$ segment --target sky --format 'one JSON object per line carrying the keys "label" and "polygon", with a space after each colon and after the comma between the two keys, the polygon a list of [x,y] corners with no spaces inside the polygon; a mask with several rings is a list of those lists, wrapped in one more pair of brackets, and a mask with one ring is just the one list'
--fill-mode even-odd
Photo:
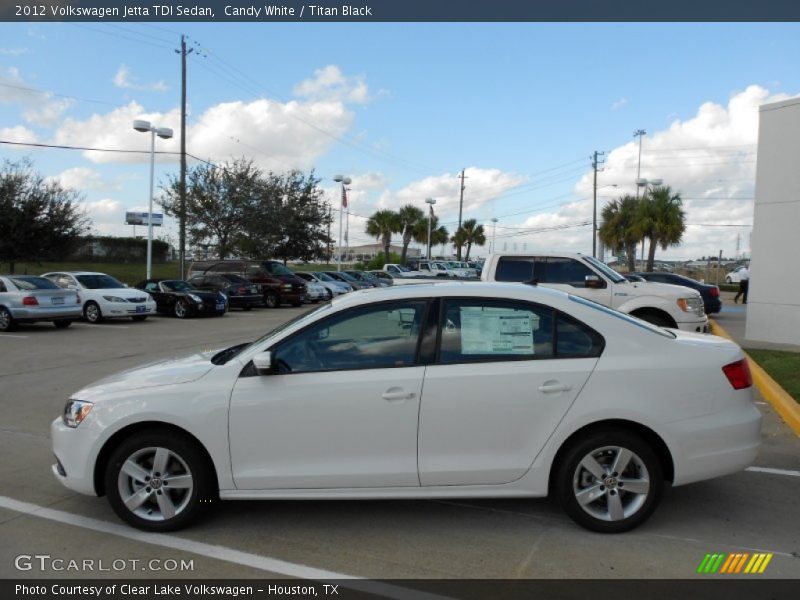
{"label": "sky", "polygon": [[[374,242],[364,231],[365,219],[376,210],[412,203],[424,209],[427,197],[436,198],[436,214],[452,233],[458,220],[459,172],[466,170],[463,216],[479,220],[498,251],[562,250],[592,253],[592,151],[605,152],[603,170],[598,176],[598,207],[624,193],[634,193],[638,159],[634,130],[643,129],[641,177],[661,180],[684,198],[688,227],[682,244],[656,256],[674,260],[748,253],[753,214],[759,105],[800,95],[800,24],[750,24],[324,23],[320,24],[124,23],[0,24],[0,141],[149,150],[149,137],[132,129],[133,119],[144,118],[158,126],[179,129],[180,57],[175,52],[182,32],[193,50],[188,60],[187,152],[217,165],[246,156],[266,170],[314,169],[338,219],[340,196],[334,175],[351,176],[348,228],[350,246]],[[38,171],[80,191],[97,235],[132,235],[124,220],[125,210],[147,211],[150,160],[147,155],[44,149],[0,144],[0,160],[32,159]],[[176,156],[159,156],[156,166],[156,192],[179,167]],[[169,217],[156,235],[176,243],[178,227]],[[176,139],[156,141],[157,150],[178,151]]]}

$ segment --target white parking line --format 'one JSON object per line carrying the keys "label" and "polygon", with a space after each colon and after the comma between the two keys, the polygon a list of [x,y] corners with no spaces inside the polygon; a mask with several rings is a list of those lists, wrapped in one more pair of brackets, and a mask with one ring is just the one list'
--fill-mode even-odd
{"label": "white parking line", "polygon": [[0,507],[20,513],[94,531],[117,536],[136,541],[181,551],[291,577],[319,581],[343,580],[340,585],[347,588],[366,592],[397,600],[405,600],[411,598],[421,600],[452,600],[447,597],[403,587],[369,581],[361,578],[237,550],[232,548],[195,541],[168,534],[160,534],[144,532],[125,526],[46,507],[18,500],[5,496],[0,496]]}
{"label": "white parking line", "polygon": [[14,338],[25,339],[29,337],[29,336],[18,335],[8,334],[2,334],[1,336],[0,334],[0,339],[7,338]]}
{"label": "white parking line", "polygon": [[792,470],[785,470],[781,469],[758,467],[752,466],[745,469],[748,471],[755,472],[759,472],[771,474],[789,476],[800,477],[800,471]]}

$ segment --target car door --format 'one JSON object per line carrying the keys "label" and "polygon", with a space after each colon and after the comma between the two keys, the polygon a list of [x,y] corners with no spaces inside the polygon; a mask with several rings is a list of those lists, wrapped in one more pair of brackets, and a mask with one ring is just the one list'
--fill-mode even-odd
{"label": "car door", "polygon": [[308,327],[272,348],[275,373],[250,376],[246,371],[237,381],[231,395],[229,421],[231,460],[237,489],[398,487],[419,486],[417,467],[417,433],[420,398],[425,367],[418,364],[416,357],[420,327],[427,305],[425,299],[382,303],[347,309]]}
{"label": "car door", "polygon": [[520,301],[469,298],[446,300],[443,304],[439,347],[435,363],[427,366],[420,415],[418,451],[420,480],[422,486],[505,484],[524,475],[581,390],[595,366],[603,345],[603,339],[589,328],[546,306]]}
{"label": "car door", "polygon": [[[585,298],[606,306],[610,306],[612,301],[612,291],[606,279],[598,274],[583,262],[570,257],[555,257],[551,256],[546,258],[546,265],[543,278],[539,281],[546,286],[561,290],[571,294]],[[598,277],[601,287],[597,288],[586,287],[586,276]],[[624,300],[623,296],[618,297]]]}

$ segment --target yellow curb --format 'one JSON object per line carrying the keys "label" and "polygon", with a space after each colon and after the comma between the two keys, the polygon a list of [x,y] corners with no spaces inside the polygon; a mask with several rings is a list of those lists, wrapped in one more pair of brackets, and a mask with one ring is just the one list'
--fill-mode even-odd
{"label": "yellow curb", "polygon": [[[745,352],[752,375],[754,383],[760,392],[796,434],[800,437],[800,405],[759,365]],[[724,328],[715,321],[710,320],[713,333],[737,343]]]}

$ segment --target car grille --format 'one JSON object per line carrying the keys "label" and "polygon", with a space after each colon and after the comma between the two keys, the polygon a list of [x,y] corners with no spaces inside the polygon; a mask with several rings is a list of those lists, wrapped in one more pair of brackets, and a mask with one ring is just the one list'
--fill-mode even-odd
{"label": "car grille", "polygon": [[138,297],[134,298],[128,298],[127,301],[131,303],[141,303],[146,302],[147,298],[145,297]]}

